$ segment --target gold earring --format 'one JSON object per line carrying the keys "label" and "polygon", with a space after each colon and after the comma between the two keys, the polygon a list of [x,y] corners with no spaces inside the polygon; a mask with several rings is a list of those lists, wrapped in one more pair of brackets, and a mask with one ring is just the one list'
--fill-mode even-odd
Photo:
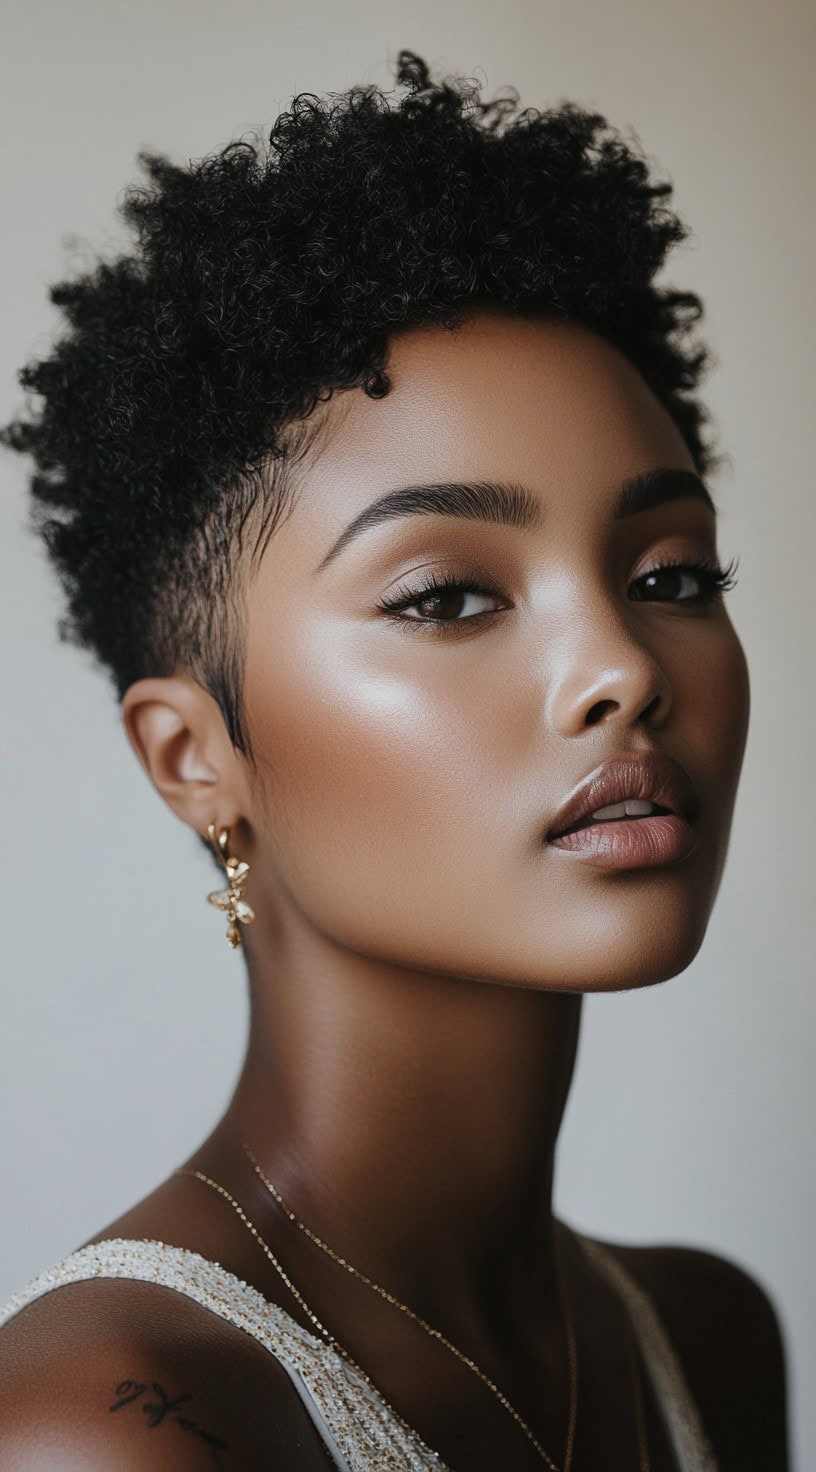
{"label": "gold earring", "polygon": [[229,921],[227,932],[228,943],[233,948],[241,947],[242,941],[237,922],[250,923],[256,918],[252,909],[241,896],[241,889],[249,872],[250,866],[229,853],[229,829],[222,829],[216,838],[215,824],[210,823],[206,834],[216,856],[225,868],[230,882],[226,889],[209,893],[207,897],[208,902],[228,913]]}

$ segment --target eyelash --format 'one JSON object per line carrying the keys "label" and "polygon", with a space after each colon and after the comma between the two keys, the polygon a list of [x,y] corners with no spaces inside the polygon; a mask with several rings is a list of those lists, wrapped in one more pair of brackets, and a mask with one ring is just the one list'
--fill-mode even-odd
{"label": "eyelash", "polygon": [[[448,628],[477,623],[491,614],[486,611],[463,619],[405,618],[403,611],[414,605],[453,591],[501,597],[500,590],[472,577],[458,578],[452,575],[442,575],[430,573],[420,585],[410,590],[398,589],[394,598],[378,605],[382,612],[399,623],[411,626],[416,629],[428,629],[435,634],[443,634]],[[702,558],[697,561],[668,560],[659,563],[635,580],[636,584],[665,571],[677,570],[696,574],[704,590],[691,598],[668,600],[632,600],[643,601],[707,604],[716,600],[737,584],[735,573],[739,558],[732,559],[723,567],[716,559]]]}

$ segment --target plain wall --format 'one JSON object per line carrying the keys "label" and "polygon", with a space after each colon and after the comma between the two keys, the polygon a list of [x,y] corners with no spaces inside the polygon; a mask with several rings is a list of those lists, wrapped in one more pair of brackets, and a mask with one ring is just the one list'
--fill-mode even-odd
{"label": "plain wall", "polygon": [[[23,405],[15,370],[46,347],[57,320],[46,285],[72,271],[71,238],[89,255],[125,243],[114,202],[137,173],[136,149],[152,145],[181,161],[213,151],[249,128],[267,127],[296,90],[341,90],[357,80],[388,83],[399,47],[415,48],[436,68],[482,76],[489,92],[514,83],[530,106],[571,97],[634,129],[675,188],[674,202],[695,233],[671,258],[664,280],[700,292],[707,306],[706,334],[720,361],[704,389],[732,463],[711,484],[721,510],[721,554],[740,556],[739,585],[727,598],[752,671],[752,721],[725,875],[703,950],[684,974],[650,990],[587,999],[578,1067],[559,1148],[556,1209],[578,1228],[621,1241],[690,1243],[726,1254],[753,1272],[776,1299],[789,1353],[795,1468],[816,1466],[816,1203],[814,1199],[814,731],[814,388],[813,254],[814,18],[807,0],[699,0],[657,5],[650,0],[354,0],[231,0],[231,4],[180,0],[32,0],[5,8],[0,82],[3,239],[0,417],[5,421]],[[154,794],[126,741],[112,689],[88,656],[57,641],[61,597],[36,540],[27,530],[26,468],[10,453],[0,459],[2,538],[2,946],[0,1299],[150,1190],[209,1130],[229,1097],[242,1053],[246,1021],[242,960],[225,945],[223,920],[204,902],[215,872],[195,839]]]}

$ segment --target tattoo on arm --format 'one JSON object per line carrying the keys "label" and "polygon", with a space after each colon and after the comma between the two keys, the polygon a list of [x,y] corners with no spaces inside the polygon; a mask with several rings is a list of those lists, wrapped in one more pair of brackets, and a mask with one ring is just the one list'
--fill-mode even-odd
{"label": "tattoo on arm", "polygon": [[209,1446],[217,1467],[222,1468],[221,1454],[228,1450],[228,1443],[204,1429],[200,1422],[190,1416],[178,1414],[179,1408],[192,1399],[192,1393],[187,1392],[171,1397],[159,1382],[142,1382],[131,1378],[119,1382],[114,1389],[116,1398],[108,1408],[110,1412],[118,1411],[150,1393],[149,1398],[142,1400],[141,1410],[150,1429],[155,1429],[168,1420],[175,1422],[184,1431],[197,1436]]}

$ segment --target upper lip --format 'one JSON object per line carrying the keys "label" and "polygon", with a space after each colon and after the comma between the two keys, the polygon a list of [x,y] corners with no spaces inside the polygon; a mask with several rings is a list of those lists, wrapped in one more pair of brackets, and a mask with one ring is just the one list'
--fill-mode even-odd
{"label": "upper lip", "polygon": [[632,798],[648,800],[691,821],[697,816],[699,803],[697,791],[690,775],[680,763],[663,752],[636,752],[624,753],[596,768],[577,786],[555,815],[546,837],[550,839],[561,835],[587,818],[597,809]]}

